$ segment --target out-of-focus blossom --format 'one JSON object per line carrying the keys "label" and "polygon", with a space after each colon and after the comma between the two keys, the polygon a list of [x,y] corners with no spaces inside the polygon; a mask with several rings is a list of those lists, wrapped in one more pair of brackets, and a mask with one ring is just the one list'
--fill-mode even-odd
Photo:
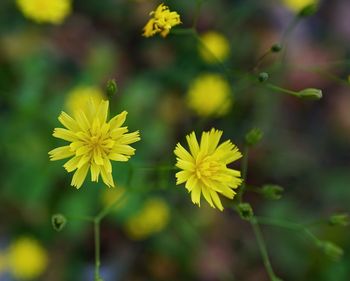
{"label": "out-of-focus blossom", "polygon": [[123,207],[125,204],[125,200],[121,199],[123,198],[126,190],[122,187],[118,187],[114,189],[105,189],[101,194],[101,202],[104,208],[108,207],[115,203],[114,209],[118,209]]}
{"label": "out-of-focus blossom", "polygon": [[8,249],[6,266],[7,266],[9,271],[16,279],[21,280],[30,280],[37,279],[46,269],[48,262],[48,256],[46,250],[35,240],[31,238],[27,237],[21,237],[12,243]]}
{"label": "out-of-focus blossom", "polygon": [[191,84],[187,94],[187,101],[188,107],[200,116],[204,117],[209,116],[220,116],[224,115],[228,112],[231,107],[232,103],[231,95],[231,91],[229,83],[221,76],[216,74],[205,74],[196,78]]}
{"label": "out-of-focus blossom", "polygon": [[220,33],[214,31],[210,31],[200,36],[201,42],[201,44],[199,44],[199,53],[202,59],[208,63],[215,63],[219,61],[223,61],[227,59],[229,55],[230,51],[230,47],[229,42],[225,36]]}
{"label": "out-of-focus blossom", "polygon": [[170,218],[170,211],[168,206],[166,202],[159,198],[153,198],[147,200],[144,204],[141,210],[140,210],[126,222],[125,226],[125,230],[129,237],[136,240],[141,240],[147,238],[153,234],[158,233],[164,229],[168,223]]}
{"label": "out-of-focus blossom", "polygon": [[70,13],[72,8],[72,4],[71,0],[16,0],[17,6],[26,17],[38,23],[44,23],[61,24]]}
{"label": "out-of-focus blossom", "polygon": [[105,95],[101,89],[95,86],[78,86],[74,88],[68,93],[66,100],[65,105],[69,113],[74,114],[75,112],[85,108],[87,108],[88,103],[92,100],[96,107],[100,104],[101,101],[105,99]]}
{"label": "out-of-focus blossom", "polygon": [[128,133],[128,127],[122,127],[126,119],[127,112],[124,111],[107,122],[109,103],[108,101],[102,101],[97,108],[91,99],[87,106],[76,112],[73,118],[63,111],[58,118],[65,128],[55,128],[53,136],[70,142],[70,145],[59,147],[48,152],[52,161],[73,157],[63,165],[68,172],[75,172],[72,179],[71,185],[77,188],[81,187],[90,168],[91,174],[91,181],[98,182],[100,174],[103,181],[108,187],[115,187],[112,175],[112,168],[111,161],[128,161],[131,156],[135,154],[135,149],[129,145],[140,140],[138,131]]}
{"label": "out-of-focus blossom", "polygon": [[288,8],[294,12],[299,12],[304,8],[310,5],[314,4],[318,4],[319,1],[317,0],[283,0],[283,2],[287,8]]}
{"label": "out-of-focus blossom", "polygon": [[148,21],[143,30],[143,36],[146,37],[150,37],[158,33],[163,37],[166,37],[169,33],[172,27],[173,27],[181,23],[180,16],[177,12],[173,11],[170,11],[169,8],[162,3],[157,7],[155,11],[150,12],[151,19]]}
{"label": "out-of-focus blossom", "polygon": [[230,140],[218,145],[223,132],[213,128],[210,132],[203,132],[199,145],[194,132],[186,136],[187,141],[190,151],[189,153],[179,142],[174,151],[177,161],[176,166],[182,170],[176,174],[177,185],[184,183],[186,188],[191,195],[192,202],[200,207],[200,199],[202,194],[211,207],[217,208],[221,211],[224,209],[217,193],[221,194],[230,199],[233,199],[236,193],[233,189],[237,188],[242,183],[241,174],[239,171],[227,168],[227,165],[242,157],[238,149]]}

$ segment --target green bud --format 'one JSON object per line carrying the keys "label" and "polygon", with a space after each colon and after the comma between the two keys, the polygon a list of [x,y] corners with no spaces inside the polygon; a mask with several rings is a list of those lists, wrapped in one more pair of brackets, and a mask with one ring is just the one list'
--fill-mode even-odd
{"label": "green bud", "polygon": [[331,258],[335,260],[336,260],[340,259],[343,255],[344,252],[342,248],[332,242],[328,241],[320,241],[319,247],[323,250],[323,252]]}
{"label": "green bud", "polygon": [[319,89],[312,88],[308,88],[303,90],[302,90],[297,93],[297,96],[304,99],[313,100],[318,100],[322,98],[322,91]]}
{"label": "green bud", "polygon": [[108,79],[106,86],[107,96],[110,98],[114,96],[117,92],[118,88],[117,89],[117,84],[115,79],[110,79],[109,81]]}
{"label": "green bud", "polygon": [[278,43],[277,43],[273,45],[272,45],[270,49],[271,51],[272,52],[277,53],[281,51],[282,49],[282,45]]}
{"label": "green bud", "polygon": [[261,193],[266,199],[277,200],[281,198],[282,197],[282,193],[284,190],[284,188],[278,185],[266,184],[268,185],[263,185],[261,189]]}
{"label": "green bud", "polygon": [[67,222],[67,221],[66,217],[61,214],[54,214],[51,219],[51,222],[54,229],[55,230],[59,232],[60,231],[64,228]]}
{"label": "green bud", "polygon": [[263,136],[263,132],[260,129],[256,128],[252,128],[245,136],[245,141],[247,145],[252,146],[257,144],[258,143],[259,143]]}
{"label": "green bud", "polygon": [[248,220],[248,221],[252,219],[253,215],[254,215],[253,210],[250,204],[248,203],[240,203],[239,205],[238,203],[237,209],[241,218],[244,220]]}
{"label": "green bud", "polygon": [[299,13],[298,16],[301,17],[306,17],[314,15],[318,10],[318,5],[315,3],[308,5],[303,8]]}
{"label": "green bud", "polygon": [[348,226],[350,223],[350,219],[349,214],[345,213],[340,213],[342,214],[335,214],[331,216],[330,217],[328,221],[330,225],[335,226]]}
{"label": "green bud", "polygon": [[264,82],[268,80],[269,78],[269,74],[265,72],[261,72],[258,77],[259,82],[263,83]]}

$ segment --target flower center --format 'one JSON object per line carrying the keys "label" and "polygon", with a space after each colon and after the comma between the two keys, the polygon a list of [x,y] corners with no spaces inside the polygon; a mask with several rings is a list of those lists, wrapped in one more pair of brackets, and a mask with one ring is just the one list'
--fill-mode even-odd
{"label": "flower center", "polygon": [[218,173],[218,171],[222,168],[222,164],[220,164],[217,162],[206,158],[201,162],[196,165],[196,169],[195,171],[198,179],[201,179],[202,177],[206,178],[207,177],[211,177]]}

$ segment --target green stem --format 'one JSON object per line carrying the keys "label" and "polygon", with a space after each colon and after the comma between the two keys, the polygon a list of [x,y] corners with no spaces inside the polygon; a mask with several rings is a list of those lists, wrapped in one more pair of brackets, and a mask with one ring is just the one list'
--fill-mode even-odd
{"label": "green stem", "polygon": [[68,215],[65,217],[69,220],[79,220],[92,222],[94,221],[94,217],[86,216],[69,215]]}
{"label": "green stem", "polygon": [[243,156],[241,168],[242,172],[242,177],[243,181],[238,191],[237,198],[238,203],[242,203],[242,198],[246,188],[246,182],[248,165],[249,147],[248,145],[245,145],[243,151]]}
{"label": "green stem", "polygon": [[294,91],[290,90],[274,85],[270,83],[267,83],[266,86],[270,89],[275,91],[284,93],[295,96],[298,96],[298,93]]}
{"label": "green stem", "polygon": [[271,281],[273,281],[277,279],[277,278],[272,268],[270,260],[268,254],[265,242],[263,238],[262,233],[260,227],[256,218],[252,218],[250,222],[254,231],[261,254],[265,268],[266,268],[268,275]]}
{"label": "green stem", "polygon": [[95,249],[95,281],[97,281],[101,280],[100,273],[100,263],[101,265],[100,258],[100,219],[96,218],[95,217],[94,224],[94,231]]}

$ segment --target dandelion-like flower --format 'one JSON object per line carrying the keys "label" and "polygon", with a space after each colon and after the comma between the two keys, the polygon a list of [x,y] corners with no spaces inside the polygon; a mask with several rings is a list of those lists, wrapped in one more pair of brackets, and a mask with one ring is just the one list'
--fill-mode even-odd
{"label": "dandelion-like flower", "polygon": [[16,0],[17,5],[21,11],[26,17],[39,23],[46,23],[59,24],[63,22],[66,17],[70,14],[72,7],[71,0]]}
{"label": "dandelion-like flower", "polygon": [[173,27],[181,23],[180,16],[177,12],[173,11],[170,11],[169,8],[162,3],[156,9],[156,10],[151,12],[150,14],[151,18],[147,23],[143,29],[143,34],[141,34],[145,37],[150,37],[158,33],[163,37],[166,37],[169,33],[172,27]]}
{"label": "dandelion-like flower", "polygon": [[44,272],[47,266],[48,262],[48,257],[47,252],[35,239],[28,237],[19,238],[11,244],[8,250],[7,257],[7,265],[10,272],[16,279],[21,280],[38,280],[37,278]]}
{"label": "dandelion-like flower", "polygon": [[63,124],[65,128],[55,128],[53,136],[70,142],[70,144],[52,150],[49,153],[51,160],[58,160],[73,157],[63,165],[67,172],[75,172],[72,179],[71,185],[80,188],[84,181],[89,170],[91,171],[91,180],[97,183],[100,174],[104,183],[109,187],[114,187],[114,183],[112,175],[112,169],[111,160],[116,161],[128,161],[131,155],[134,155],[135,149],[129,145],[140,140],[139,131],[128,133],[128,127],[122,127],[126,119],[127,114],[126,110],[112,118],[108,123],[107,120],[109,102],[103,100],[97,107],[91,99],[87,106],[76,112],[73,118],[63,111],[57,119]]}
{"label": "dandelion-like flower", "polygon": [[185,187],[191,195],[192,202],[200,206],[201,193],[212,208],[217,208],[222,211],[223,207],[220,199],[218,193],[232,200],[236,193],[233,189],[237,188],[242,182],[240,171],[228,168],[227,165],[242,157],[237,147],[228,140],[218,145],[223,132],[213,128],[211,131],[203,132],[201,137],[200,144],[198,142],[194,132],[186,136],[187,141],[189,148],[189,153],[179,142],[174,151],[177,161],[176,166],[182,170],[176,173],[177,185],[185,183]]}
{"label": "dandelion-like flower", "polygon": [[187,96],[187,106],[200,116],[205,117],[212,116],[216,116],[216,117],[225,115],[230,109],[232,104],[231,91],[229,83],[221,76],[216,74],[203,74],[196,78],[191,84],[188,91]]}
{"label": "dandelion-like flower", "polygon": [[217,63],[217,60],[222,61],[224,61],[229,55],[230,51],[230,47],[229,42],[225,36],[220,33],[213,31],[209,31],[200,36],[202,44],[199,45],[199,53],[202,59],[208,63]]}

